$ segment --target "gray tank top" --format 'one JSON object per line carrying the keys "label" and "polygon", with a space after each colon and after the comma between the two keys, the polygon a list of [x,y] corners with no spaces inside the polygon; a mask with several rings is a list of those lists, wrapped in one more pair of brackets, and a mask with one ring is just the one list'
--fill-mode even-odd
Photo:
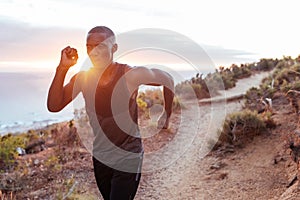
{"label": "gray tank top", "polygon": [[107,70],[112,70],[110,81],[104,85],[99,77],[96,76],[92,69],[86,73],[85,84],[82,92],[85,100],[85,104],[90,124],[93,130],[95,138],[93,144],[93,156],[100,161],[105,164],[123,171],[136,172],[137,165],[140,165],[140,160],[143,153],[143,148],[138,125],[138,109],[136,101],[137,94],[137,90],[130,95],[124,75],[127,69],[131,69],[131,67],[125,64],[113,63],[104,71],[103,76],[106,76]]}

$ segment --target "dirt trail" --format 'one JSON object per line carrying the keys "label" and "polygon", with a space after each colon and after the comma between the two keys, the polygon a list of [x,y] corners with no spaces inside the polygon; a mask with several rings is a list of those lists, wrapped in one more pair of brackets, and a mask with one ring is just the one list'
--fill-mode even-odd
{"label": "dirt trail", "polygon": [[[286,160],[281,141],[279,136],[275,134],[263,135],[256,138],[251,144],[231,154],[222,157],[215,155],[207,155],[210,146],[211,139],[217,137],[217,132],[224,120],[225,114],[240,110],[243,104],[239,102],[217,103],[207,104],[199,107],[190,101],[187,105],[187,110],[183,115],[181,124],[183,124],[177,134],[194,137],[194,140],[188,143],[191,140],[185,139],[177,143],[177,148],[172,149],[173,154],[182,155],[167,167],[143,174],[141,182],[136,199],[219,199],[278,199],[286,189],[286,185],[289,178],[285,170],[287,162],[279,162],[275,164],[273,159]],[[245,93],[251,86],[258,86],[263,77],[268,73],[261,73],[251,77],[243,79],[238,82],[236,87],[221,94],[221,98],[228,98]],[[195,111],[197,111],[200,115],[195,115]],[[220,97],[216,97],[218,102]],[[288,166],[293,166],[290,162]]]}

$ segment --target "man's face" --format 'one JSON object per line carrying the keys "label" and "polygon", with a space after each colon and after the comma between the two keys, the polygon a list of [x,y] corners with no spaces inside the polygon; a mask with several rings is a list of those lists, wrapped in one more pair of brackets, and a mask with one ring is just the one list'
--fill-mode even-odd
{"label": "man's face", "polygon": [[87,41],[86,45],[87,49],[87,53],[95,68],[105,68],[112,62],[114,50],[113,49],[114,44],[113,43],[112,38],[107,38],[105,33],[89,33],[87,37]]}

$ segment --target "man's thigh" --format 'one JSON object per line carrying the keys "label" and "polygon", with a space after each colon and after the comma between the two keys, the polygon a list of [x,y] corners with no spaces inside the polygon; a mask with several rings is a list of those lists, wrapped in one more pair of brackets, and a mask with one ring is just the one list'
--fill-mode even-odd
{"label": "man's thigh", "polygon": [[113,200],[129,200],[133,199],[136,193],[140,180],[141,175],[139,172],[138,174],[134,173],[130,173],[118,171],[116,170],[114,173],[111,183],[111,192],[110,199]]}
{"label": "man's thigh", "polygon": [[105,200],[109,200],[110,199],[111,187],[111,181],[113,173],[113,169],[112,169],[98,161],[96,158],[93,158],[94,170],[95,177],[97,185],[100,191],[100,192]]}

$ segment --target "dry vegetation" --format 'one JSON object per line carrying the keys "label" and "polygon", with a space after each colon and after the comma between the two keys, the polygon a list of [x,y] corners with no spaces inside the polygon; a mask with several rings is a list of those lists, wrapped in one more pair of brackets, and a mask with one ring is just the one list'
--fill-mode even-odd
{"label": "dry vegetation", "polygon": [[[274,66],[272,74],[263,80],[259,88],[252,88],[248,90],[244,98],[245,102],[243,110],[239,112],[230,114],[228,115],[220,132],[219,140],[214,149],[217,149],[223,146],[229,145],[242,147],[251,142],[256,135],[268,133],[277,126],[273,116],[276,114],[274,107],[282,107],[288,114],[295,115],[296,122],[294,129],[289,130],[284,137],[284,142],[288,142],[287,148],[300,149],[299,141],[300,137],[300,134],[295,134],[295,129],[297,133],[299,122],[299,108],[300,104],[299,100],[300,94],[300,62],[299,64],[300,57],[293,59],[290,57],[284,57],[283,59],[274,61],[272,62],[268,60],[269,65]],[[288,102],[292,112],[287,107],[283,107]]]}

